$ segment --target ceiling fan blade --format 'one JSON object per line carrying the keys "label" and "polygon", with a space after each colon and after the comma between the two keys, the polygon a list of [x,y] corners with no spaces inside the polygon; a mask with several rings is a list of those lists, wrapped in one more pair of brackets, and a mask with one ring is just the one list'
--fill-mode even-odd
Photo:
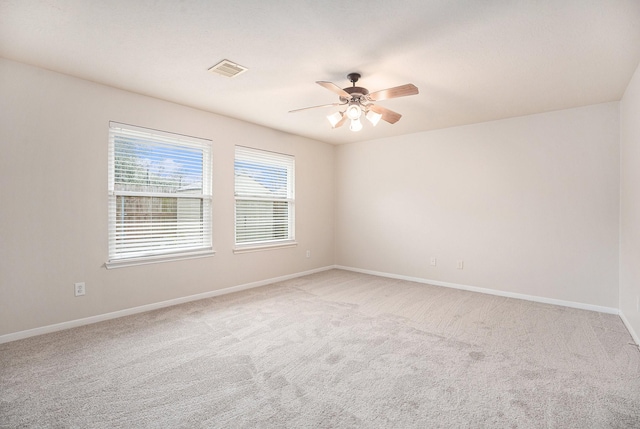
{"label": "ceiling fan blade", "polygon": [[337,128],[341,126],[346,122],[348,118],[346,114],[342,116],[342,117],[336,124],[333,128]]}
{"label": "ceiling fan blade", "polygon": [[369,109],[383,116],[380,118],[389,123],[394,124],[400,119],[402,115],[398,113],[393,111],[377,105],[373,104],[369,105]]}
{"label": "ceiling fan blade", "polygon": [[343,103],[332,103],[330,104],[320,105],[303,108],[292,110],[288,112],[291,113],[292,113],[306,110],[325,107],[339,106],[345,104]]}
{"label": "ceiling fan blade", "polygon": [[418,88],[412,84],[403,85],[378,91],[369,94],[368,98],[372,101],[380,101],[388,99],[414,95],[418,94],[419,92]]}
{"label": "ceiling fan blade", "polygon": [[321,81],[317,81],[316,83],[333,92],[341,97],[343,97],[347,99],[351,99],[351,95],[335,84],[331,82]]}

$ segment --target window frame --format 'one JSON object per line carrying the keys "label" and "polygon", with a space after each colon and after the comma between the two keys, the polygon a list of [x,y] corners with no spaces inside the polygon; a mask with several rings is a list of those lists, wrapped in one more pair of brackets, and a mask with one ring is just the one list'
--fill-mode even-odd
{"label": "window frame", "polygon": [[[215,252],[213,248],[212,219],[213,212],[212,205],[213,200],[212,191],[212,144],[211,140],[110,121],[109,126],[108,171],[108,259],[104,266],[109,269],[144,264],[213,256]],[[116,137],[140,139],[143,145],[145,141],[151,146],[175,146],[187,149],[202,151],[202,184],[200,193],[159,192],[145,191],[117,190],[116,181]],[[141,250],[137,252],[127,252],[119,251],[116,242],[119,238],[117,228],[117,213],[118,197],[137,197],[171,199],[175,199],[176,208],[175,212],[178,217],[180,200],[201,200],[200,222],[201,234],[196,236],[196,241],[202,242],[191,246],[186,247],[178,246],[174,241],[174,246],[168,245],[164,248]],[[179,230],[179,218],[175,217],[176,231],[191,234],[192,230]]]}
{"label": "window frame", "polygon": [[[239,145],[235,145],[234,155],[234,253],[241,253],[297,246],[295,239],[295,156],[288,154]],[[287,204],[287,237],[282,239],[246,241],[238,242],[238,202],[249,201],[273,203],[279,202]],[[253,162],[270,165],[270,167],[285,168],[287,172],[286,185],[286,197],[281,197],[267,194],[257,195],[242,194],[239,190],[238,184],[237,163],[238,161]],[[278,226],[273,222],[272,228]]]}

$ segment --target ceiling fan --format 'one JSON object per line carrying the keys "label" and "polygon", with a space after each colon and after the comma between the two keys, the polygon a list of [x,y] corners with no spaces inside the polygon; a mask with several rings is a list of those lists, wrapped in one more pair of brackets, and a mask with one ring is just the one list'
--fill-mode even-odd
{"label": "ceiling fan", "polygon": [[340,102],[293,110],[288,113],[323,107],[340,106],[346,106],[345,110],[336,112],[326,117],[334,129],[341,126],[350,118],[350,130],[355,132],[361,130],[363,126],[360,119],[363,115],[375,126],[381,119],[391,124],[395,123],[401,118],[401,114],[372,103],[378,101],[418,94],[418,88],[412,84],[407,84],[370,93],[366,88],[356,86],[356,82],[362,77],[359,73],[351,73],[346,76],[353,85],[344,89],[331,82],[323,81],[315,82],[338,95]]}

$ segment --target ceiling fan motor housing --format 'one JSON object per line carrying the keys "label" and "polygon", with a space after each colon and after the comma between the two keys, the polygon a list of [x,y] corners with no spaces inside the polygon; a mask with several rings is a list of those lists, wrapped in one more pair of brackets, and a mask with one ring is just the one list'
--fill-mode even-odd
{"label": "ceiling fan motor housing", "polygon": [[[351,101],[364,101],[366,100],[365,96],[369,94],[369,92],[366,88],[354,86],[352,87],[343,88],[344,91],[348,93],[352,96]],[[350,101],[344,97],[340,97],[340,101],[344,103]]]}

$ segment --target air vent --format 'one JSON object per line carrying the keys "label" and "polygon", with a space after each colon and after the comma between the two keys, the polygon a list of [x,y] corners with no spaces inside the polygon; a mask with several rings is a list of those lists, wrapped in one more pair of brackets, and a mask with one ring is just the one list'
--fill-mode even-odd
{"label": "air vent", "polygon": [[247,68],[239,65],[230,61],[225,59],[217,64],[210,68],[209,71],[227,77],[234,77],[248,70]]}

